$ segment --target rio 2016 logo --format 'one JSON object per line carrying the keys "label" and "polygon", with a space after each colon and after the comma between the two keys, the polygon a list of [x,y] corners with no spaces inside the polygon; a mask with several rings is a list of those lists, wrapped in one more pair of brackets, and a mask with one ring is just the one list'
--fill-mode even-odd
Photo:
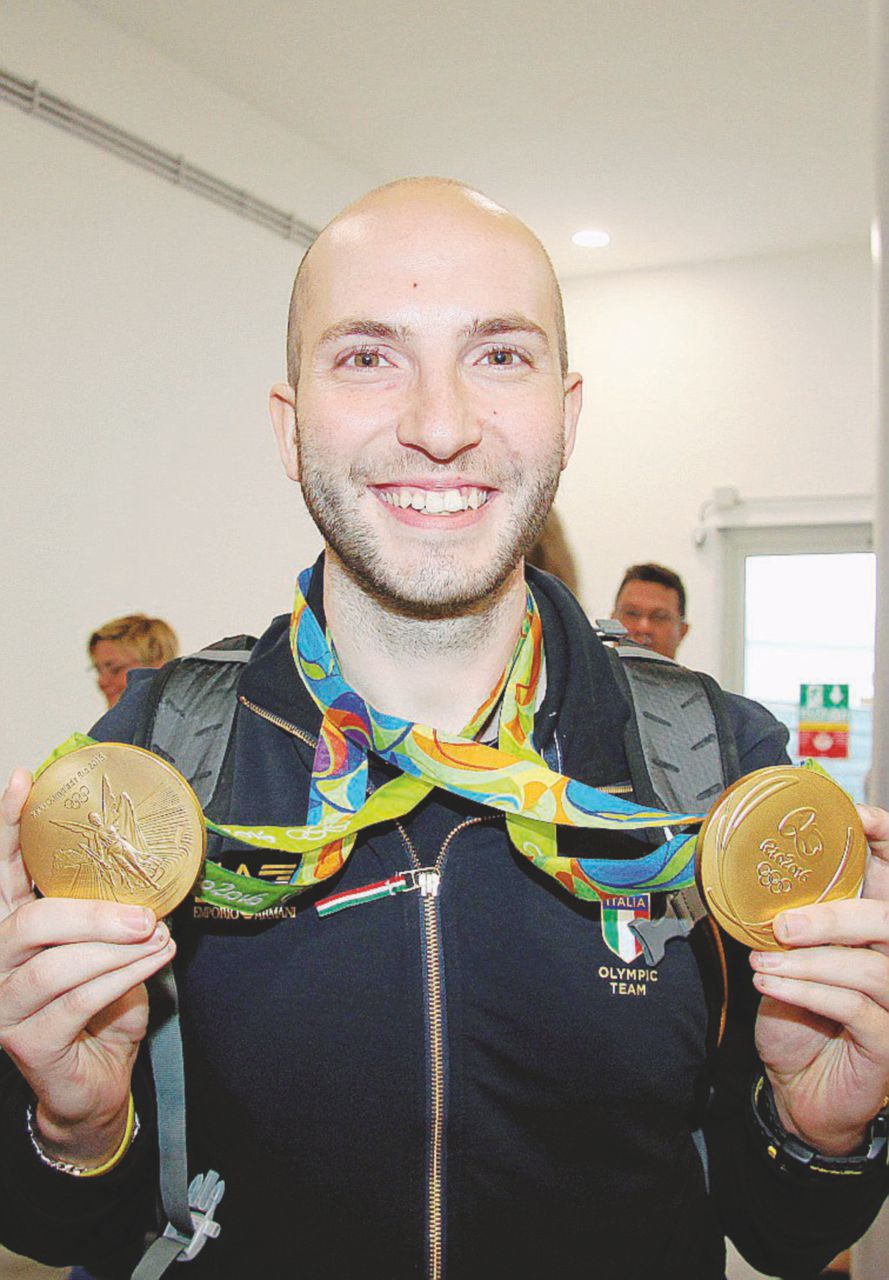
{"label": "rio 2016 logo", "polygon": [[765,839],[759,847],[767,858],[756,865],[756,873],[759,884],[773,894],[788,893],[793,887],[793,882],[804,883],[809,879],[810,868],[803,864],[817,857],[824,851],[824,840],[816,824],[817,816],[815,810],[809,807],[801,807],[788,812],[780,821],[777,828],[779,835],[785,843],[784,849],[775,839]]}

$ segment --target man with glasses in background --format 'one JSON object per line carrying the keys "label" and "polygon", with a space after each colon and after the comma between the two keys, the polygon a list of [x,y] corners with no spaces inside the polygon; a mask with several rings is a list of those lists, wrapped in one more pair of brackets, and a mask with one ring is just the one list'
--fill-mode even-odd
{"label": "man with glasses in background", "polygon": [[686,596],[684,585],[678,573],[654,562],[629,566],[625,573],[616,596],[613,616],[625,626],[631,639],[671,659],[675,659],[677,649],[689,630],[689,623],[685,620]]}

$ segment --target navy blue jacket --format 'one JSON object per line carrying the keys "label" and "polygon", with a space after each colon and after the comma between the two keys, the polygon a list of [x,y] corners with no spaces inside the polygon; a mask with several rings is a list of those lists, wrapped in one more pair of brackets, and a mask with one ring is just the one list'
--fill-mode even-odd
{"label": "navy blue jacket", "polygon": [[[701,941],[671,941],[657,970],[621,962],[604,944],[597,907],[573,899],[512,850],[499,815],[436,791],[413,815],[364,834],[340,876],[267,919],[246,920],[190,901],[174,917],[188,1092],[189,1161],[192,1172],[218,1169],[228,1184],[218,1215],[223,1234],[188,1265],[186,1280],[292,1274],[303,1280],[404,1279],[436,1275],[445,1280],[579,1280],[594,1277],[722,1280],[726,1233],[758,1269],[799,1280],[811,1276],[867,1226],[883,1197],[886,1178],[779,1177],[748,1123],[755,999],[744,949],[726,942],[730,991],[728,1030],[718,1054],[708,1053],[708,976]],[[81,1182],[39,1165],[23,1131],[27,1090],[10,1067],[0,1077],[0,1237],[14,1249],[51,1262],[84,1262],[98,1275],[125,1276],[155,1215],[156,1175],[151,1086],[141,1065],[134,1086],[144,1128],[121,1166],[103,1178]],[[240,681],[230,819],[245,824],[302,824],[319,716],[294,669],[283,616],[260,639]],[[537,717],[539,746],[565,772],[597,786],[629,786],[622,735],[628,712],[605,655],[574,599],[553,579],[535,575],[547,654],[547,692]],[[378,881],[412,865],[439,867],[438,898],[407,892],[321,919],[314,908],[318,898]],[[727,694],[743,772],[784,760],[784,728],[758,705]],[[132,740],[153,673],[136,672],[123,701],[93,731],[103,740]],[[635,836],[572,832],[572,848],[599,856],[645,851]],[[221,855],[227,864],[271,877],[287,856],[232,848]],[[709,1149],[710,1191],[691,1133],[703,1124]]]}

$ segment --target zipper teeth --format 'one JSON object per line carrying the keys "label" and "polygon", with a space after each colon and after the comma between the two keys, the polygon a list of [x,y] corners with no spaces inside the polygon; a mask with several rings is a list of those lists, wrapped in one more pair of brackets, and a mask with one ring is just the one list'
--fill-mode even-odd
{"label": "zipper teeth", "polygon": [[303,730],[280,717],[263,709],[242,695],[239,695],[237,701],[262,718],[277,726],[311,747],[316,748],[318,739],[307,733]]}
{"label": "zipper teeth", "polygon": [[632,784],[615,784],[613,785],[603,785],[596,788],[601,792],[614,795],[625,794],[631,794],[634,789]]}
{"label": "zipper teeth", "polygon": [[[444,1132],[444,1100],[443,1007],[438,907],[436,897],[426,896],[422,899],[427,975],[426,992],[429,1014],[430,1040],[430,1098],[432,1110],[428,1171],[428,1252],[427,1273],[429,1280],[442,1280],[442,1193],[443,1189],[442,1164]],[[455,837],[467,828],[494,820],[495,815],[466,819],[451,831],[443,843],[434,862],[434,870],[440,874],[449,848]],[[401,822],[395,822],[415,869],[421,866],[415,846]]]}
{"label": "zipper teeth", "polygon": [[442,1261],[442,1166],[444,1111],[444,1081],[443,1016],[441,986],[441,974],[436,899],[427,896],[423,900],[427,955],[427,995],[429,1000],[430,1022],[430,1085],[432,1112],[428,1174],[428,1220],[429,1240],[428,1273],[430,1280],[440,1280]]}

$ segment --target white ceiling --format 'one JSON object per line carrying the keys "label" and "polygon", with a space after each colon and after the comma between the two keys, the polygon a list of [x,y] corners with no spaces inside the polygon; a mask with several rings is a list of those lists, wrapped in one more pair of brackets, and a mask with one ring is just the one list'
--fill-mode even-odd
{"label": "white ceiling", "polygon": [[[439,173],[472,182],[523,216],[542,236],[563,276],[867,240],[872,198],[867,0],[524,0],[443,0],[439,5],[407,0],[79,0],[89,9],[369,175],[369,184],[408,174]],[[613,244],[603,251],[572,247],[570,233],[588,225],[609,230]]]}

